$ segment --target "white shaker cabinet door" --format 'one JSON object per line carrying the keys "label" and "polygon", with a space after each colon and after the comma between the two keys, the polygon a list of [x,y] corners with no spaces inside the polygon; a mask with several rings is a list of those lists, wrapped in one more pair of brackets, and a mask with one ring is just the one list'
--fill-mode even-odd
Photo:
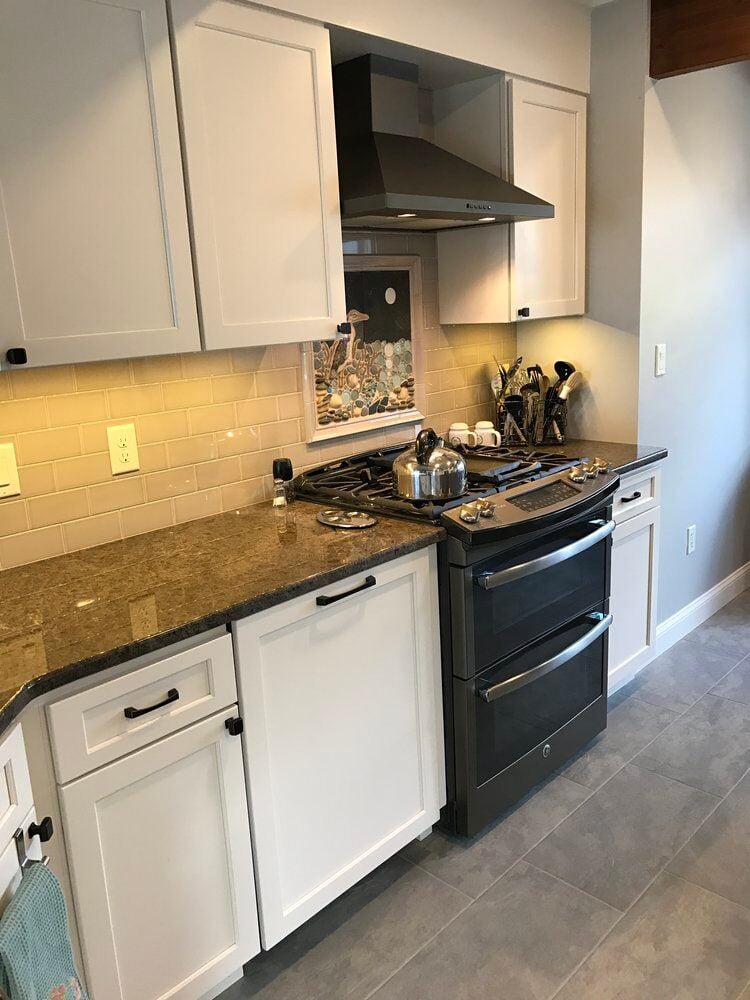
{"label": "white shaker cabinet door", "polygon": [[338,324],[346,320],[329,35],[323,27],[226,0],[172,0],[175,50],[204,338],[207,349],[333,338]]}
{"label": "white shaker cabinet door", "polygon": [[514,78],[509,84],[511,178],[515,184],[555,205],[555,218],[512,225],[511,312],[510,319],[554,317],[583,314],[585,310],[585,207],[586,185],[586,100],[584,96]]}
{"label": "white shaker cabinet door", "polygon": [[406,556],[240,621],[235,627],[261,921],[264,948],[273,945],[436,822],[445,794],[435,549]]}
{"label": "white shaker cabinet door", "polygon": [[10,348],[26,349],[29,366],[196,350],[200,347],[165,0],[3,0],[0,28],[0,365]]}
{"label": "white shaker cabinet door", "polygon": [[614,619],[609,634],[609,694],[628,682],[653,657],[655,652],[658,549],[660,507],[655,507],[618,524],[613,536],[610,609]]}
{"label": "white shaker cabinet door", "polygon": [[200,1000],[260,951],[241,741],[226,731],[225,720],[238,716],[236,707],[204,720],[61,788],[61,794],[67,846],[87,980],[95,1000]]}

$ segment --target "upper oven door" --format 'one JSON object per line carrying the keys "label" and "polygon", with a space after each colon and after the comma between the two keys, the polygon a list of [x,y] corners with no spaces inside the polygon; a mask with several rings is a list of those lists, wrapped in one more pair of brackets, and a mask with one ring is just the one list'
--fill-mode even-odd
{"label": "upper oven door", "polygon": [[609,598],[611,535],[615,526],[614,521],[597,517],[571,523],[513,550],[477,563],[463,580],[466,588],[466,652],[464,668],[454,671],[460,676],[469,677],[584,613]]}

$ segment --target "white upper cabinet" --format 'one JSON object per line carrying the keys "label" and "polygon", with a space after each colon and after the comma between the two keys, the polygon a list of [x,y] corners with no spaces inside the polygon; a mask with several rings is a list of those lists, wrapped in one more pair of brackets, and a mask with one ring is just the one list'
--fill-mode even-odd
{"label": "white upper cabinet", "polygon": [[200,349],[165,3],[159,0],[3,0],[0,36],[0,364],[10,348],[26,349],[30,366]]}
{"label": "white upper cabinet", "polygon": [[331,338],[346,317],[329,39],[325,28],[226,0],[173,0],[174,39],[204,339],[207,349]]}
{"label": "white upper cabinet", "polygon": [[524,316],[527,307],[530,319],[582,314],[585,310],[585,201],[586,179],[586,97],[514,78],[509,83],[510,126],[509,131],[511,178],[515,184],[555,205],[555,219],[517,224],[510,227],[513,265],[511,269],[511,315]]}
{"label": "white upper cabinet", "polygon": [[441,146],[513,181],[516,185],[554,204],[555,218],[450,231],[438,235],[441,322],[449,324],[501,322],[582,314],[585,310],[586,98],[557,88],[500,76],[447,88],[435,95],[435,139]]}

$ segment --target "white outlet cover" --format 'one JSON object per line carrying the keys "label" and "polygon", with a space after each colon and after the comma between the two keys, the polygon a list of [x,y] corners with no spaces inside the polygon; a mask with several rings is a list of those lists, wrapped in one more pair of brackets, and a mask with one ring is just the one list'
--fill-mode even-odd
{"label": "white outlet cover", "polygon": [[657,344],[655,348],[655,375],[657,378],[666,374],[666,344]]}
{"label": "white outlet cover", "polygon": [[138,470],[140,468],[135,427],[133,424],[107,426],[107,433],[112,474],[118,475]]}
{"label": "white outlet cover", "polygon": [[21,494],[15,451],[13,444],[11,442],[0,444],[0,500]]}

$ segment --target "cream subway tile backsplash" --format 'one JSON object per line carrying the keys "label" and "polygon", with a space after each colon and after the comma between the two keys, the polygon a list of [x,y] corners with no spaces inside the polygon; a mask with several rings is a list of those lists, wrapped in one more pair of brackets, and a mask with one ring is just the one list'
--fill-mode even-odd
{"label": "cream subway tile backsplash", "polygon": [[27,511],[27,504],[22,500],[7,500],[0,508],[2,515],[0,518],[0,536],[12,535],[17,533],[26,531],[29,526]]}
{"label": "cream subway tile backsplash", "polygon": [[[81,435],[79,427],[72,426],[18,434],[17,461],[22,465],[28,465],[51,459],[63,459],[81,454]],[[44,401],[38,401],[41,406]]]}
{"label": "cream subway tile backsplash", "polygon": [[89,514],[89,501],[87,492],[84,488],[75,490],[61,491],[51,494],[30,499],[27,504],[29,523],[32,528],[42,527],[54,524],[61,524],[85,517]]}
{"label": "cream subway tile backsplash", "polygon": [[[284,344],[193,354],[0,372],[0,439],[16,445],[22,496],[0,502],[0,568],[6,568],[253,504],[271,497],[271,461],[283,455],[290,458],[296,471],[358,452],[413,439],[414,427],[409,425],[308,445],[304,440],[300,345]],[[443,432],[453,420],[474,421],[492,415],[488,382],[494,370],[493,355],[506,362],[516,356],[515,326],[438,326],[436,239],[430,235],[383,234],[379,236],[346,232],[346,252],[415,253],[422,255],[424,375],[422,385],[428,422]],[[135,423],[141,469],[116,477],[111,474],[106,429],[114,423]]]}
{"label": "cream subway tile backsplash", "polygon": [[91,510],[92,514],[119,510],[143,504],[146,500],[146,493],[144,477],[140,476],[133,478],[129,476],[122,476],[116,479],[94,486],[89,490]]}
{"label": "cream subway tile backsplash", "polygon": [[115,511],[110,513],[100,514],[69,522],[63,525],[63,537],[67,551],[75,551],[80,549],[118,540],[122,537],[119,512]]}

